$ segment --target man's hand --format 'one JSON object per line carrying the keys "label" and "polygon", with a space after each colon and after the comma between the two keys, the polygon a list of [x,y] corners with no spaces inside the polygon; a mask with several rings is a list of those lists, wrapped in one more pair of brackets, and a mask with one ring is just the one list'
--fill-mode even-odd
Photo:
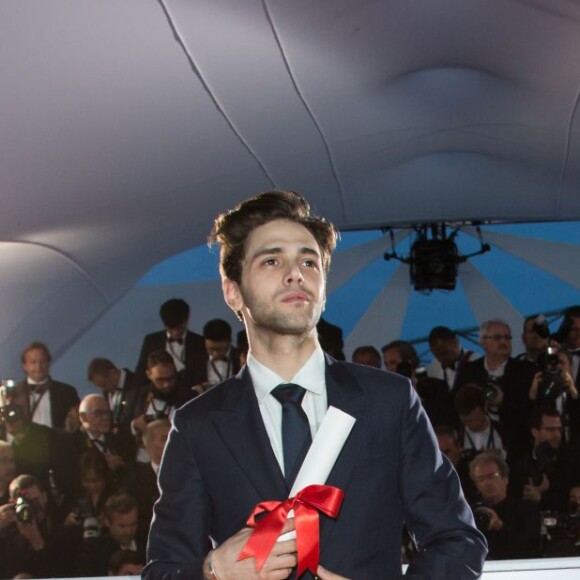
{"label": "man's hand", "polygon": [[15,509],[13,503],[10,503],[0,506],[0,532],[6,528],[16,521]]}
{"label": "man's hand", "polygon": [[489,516],[490,520],[488,530],[491,531],[500,531],[503,527],[504,523],[498,515],[494,510],[488,507],[481,507],[477,510],[485,511]]}
{"label": "man's hand", "polygon": [[539,384],[543,376],[543,372],[540,371],[535,374],[532,381],[529,391],[529,400],[537,400]]}
{"label": "man's hand", "polygon": [[[289,540],[276,543],[263,566],[261,572],[257,570],[255,558],[248,558],[238,561],[236,560],[253,532],[252,528],[244,528],[227,540],[212,552],[212,567],[219,580],[282,580],[289,577],[293,568],[297,565],[296,540]],[[294,529],[294,522],[291,518],[285,525],[282,534]],[[204,579],[212,580],[207,567],[207,557],[204,566]]]}
{"label": "man's hand", "polygon": [[45,545],[44,539],[38,527],[37,523],[34,518],[31,523],[23,523],[18,520],[16,521],[17,525],[20,535],[26,539],[34,550],[38,551],[43,549]]}
{"label": "man's hand", "polygon": [[544,473],[542,483],[538,486],[534,485],[531,478],[529,478],[529,483],[524,486],[523,493],[523,499],[535,503],[540,503],[542,494],[549,489],[549,480]]}
{"label": "man's hand", "polygon": [[191,390],[199,395],[203,394],[207,389],[210,385],[210,383],[208,382],[203,382],[205,383],[198,384],[191,387]]}
{"label": "man's hand", "polygon": [[105,454],[105,458],[107,462],[109,469],[113,470],[124,464],[123,458],[119,455],[114,453],[106,452]]}
{"label": "man's hand", "polygon": [[321,580],[349,580],[347,578],[334,573],[327,570],[320,565],[317,570],[317,577]]}
{"label": "man's hand", "polygon": [[563,372],[565,390],[566,390],[571,398],[575,400],[579,398],[579,394],[574,383],[574,381],[570,373],[566,371]]}
{"label": "man's hand", "polygon": [[145,419],[145,415],[143,414],[131,420],[131,425],[132,429],[138,433],[141,433],[146,429],[147,423]]}

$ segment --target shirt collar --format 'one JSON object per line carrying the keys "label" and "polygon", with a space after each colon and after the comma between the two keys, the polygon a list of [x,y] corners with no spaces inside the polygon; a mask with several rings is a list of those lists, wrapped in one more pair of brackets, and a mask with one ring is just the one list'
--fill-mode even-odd
{"label": "shirt collar", "polygon": [[315,394],[323,394],[325,386],[325,375],[326,367],[324,353],[318,344],[311,356],[299,371],[288,381],[282,378],[276,373],[258,361],[250,352],[247,360],[247,364],[258,400],[261,403],[274,388],[282,383],[295,383]]}
{"label": "shirt collar", "polygon": [[50,378],[48,375],[47,378],[42,381],[38,382],[35,381],[28,377],[27,378],[27,384],[34,385],[44,385],[48,383],[50,379]]}

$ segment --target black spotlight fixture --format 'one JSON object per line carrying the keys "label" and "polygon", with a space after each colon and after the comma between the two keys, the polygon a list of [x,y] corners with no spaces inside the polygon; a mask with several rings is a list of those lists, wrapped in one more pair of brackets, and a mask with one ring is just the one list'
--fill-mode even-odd
{"label": "black spotlight fixture", "polygon": [[416,291],[429,292],[436,289],[451,291],[455,289],[459,265],[471,257],[482,254],[490,250],[490,246],[482,241],[480,227],[476,225],[481,245],[480,251],[467,255],[461,255],[454,240],[461,226],[454,228],[450,233],[446,232],[448,227],[445,223],[425,224],[411,226],[415,233],[415,239],[412,244],[409,257],[401,257],[394,251],[394,239],[392,229],[390,231],[393,248],[392,252],[384,254],[385,260],[395,259],[410,265],[410,279]]}

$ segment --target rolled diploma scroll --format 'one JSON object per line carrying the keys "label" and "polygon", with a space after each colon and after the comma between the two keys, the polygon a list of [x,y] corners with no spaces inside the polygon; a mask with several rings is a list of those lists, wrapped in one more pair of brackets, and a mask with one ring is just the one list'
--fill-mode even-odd
{"label": "rolled diploma scroll", "polygon": [[[310,485],[317,484],[324,485],[355,423],[356,419],[350,415],[330,405],[327,411],[305,458],[288,497],[293,497],[301,490]],[[279,536],[278,542],[296,538],[294,530]],[[293,511],[289,511],[288,517],[293,517]]]}

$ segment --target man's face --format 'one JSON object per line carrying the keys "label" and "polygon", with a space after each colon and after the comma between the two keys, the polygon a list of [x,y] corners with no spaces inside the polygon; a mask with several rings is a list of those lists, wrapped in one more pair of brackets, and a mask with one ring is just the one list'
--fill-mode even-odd
{"label": "man's face", "polygon": [[81,476],[81,484],[84,490],[91,496],[95,495],[99,495],[105,490],[107,483],[106,478],[94,469],[87,469]]}
{"label": "man's face", "polygon": [[163,452],[169,433],[169,426],[159,426],[154,429],[152,433],[144,442],[144,446],[152,461],[158,465],[160,464]]}
{"label": "man's face", "polygon": [[396,372],[398,366],[403,360],[399,348],[394,348],[383,351],[383,358],[386,369],[392,372]]}
{"label": "man's face", "polygon": [[89,403],[85,412],[80,412],[80,417],[83,428],[95,436],[99,436],[108,433],[111,427],[111,413],[109,405],[105,399],[99,398],[94,398]]}
{"label": "man's face", "polygon": [[147,370],[147,375],[149,379],[160,392],[167,394],[171,393],[173,390],[177,380],[175,367],[172,365],[159,364]]}
{"label": "man's face", "polygon": [[437,340],[430,343],[430,349],[434,357],[441,363],[443,367],[449,367],[454,365],[460,355],[461,349],[459,342],[456,340]]}
{"label": "man's face", "polygon": [[320,248],[311,233],[301,225],[283,219],[270,222],[257,228],[250,233],[245,244],[245,256],[242,266],[241,285],[226,279],[223,284],[226,301],[234,311],[241,311],[249,333],[255,329],[282,335],[306,335],[315,328],[325,305],[325,281]]}
{"label": "man's face", "polygon": [[231,340],[225,340],[219,341],[208,339],[204,339],[205,343],[205,348],[207,353],[210,358],[215,359],[224,359],[229,351],[231,344]]}
{"label": "man's face", "polygon": [[560,417],[555,417],[543,415],[542,420],[541,428],[539,429],[532,428],[532,434],[536,447],[542,443],[547,442],[555,449],[560,447],[562,436],[562,422]]}
{"label": "man's face", "polygon": [[572,325],[568,334],[566,338],[566,344],[568,348],[572,349],[576,349],[580,348],[580,318],[571,318]]}
{"label": "man's face", "polygon": [[112,513],[110,519],[106,519],[105,522],[107,524],[111,536],[120,546],[125,547],[131,543],[135,537],[138,521],[138,513],[136,509],[125,514],[117,513]]}
{"label": "man's face", "polygon": [[502,358],[508,359],[511,354],[512,343],[511,340],[511,333],[509,328],[500,324],[490,324],[486,334],[481,337],[481,344],[487,357]]}
{"label": "man's face", "polygon": [[471,431],[475,433],[483,431],[487,428],[488,424],[488,419],[486,413],[481,407],[477,407],[469,413],[464,415],[460,415],[460,419],[464,426]]}
{"label": "man's face", "polygon": [[534,329],[534,319],[526,321],[524,326],[524,330],[521,337],[527,351],[532,353],[544,351],[548,345],[548,338],[542,338]]}
{"label": "man's face", "polygon": [[14,453],[11,447],[0,447],[0,483],[7,485],[15,476],[16,468],[14,456]]}
{"label": "man's face", "polygon": [[507,494],[508,478],[501,475],[498,465],[494,462],[486,462],[476,466],[473,471],[473,476],[474,482],[478,491],[482,497],[483,501],[487,503],[496,504],[504,500]]}
{"label": "man's face", "polygon": [[116,373],[112,370],[102,374],[95,375],[91,381],[94,385],[106,393],[112,393],[116,390],[118,381],[118,377]]}
{"label": "man's face", "polygon": [[570,512],[580,514],[580,486],[575,486],[570,489],[568,498],[570,507]]}
{"label": "man's face", "polygon": [[50,361],[46,352],[42,349],[32,349],[24,354],[24,361],[22,367],[27,377],[36,382],[43,382],[48,376],[50,365]]}

